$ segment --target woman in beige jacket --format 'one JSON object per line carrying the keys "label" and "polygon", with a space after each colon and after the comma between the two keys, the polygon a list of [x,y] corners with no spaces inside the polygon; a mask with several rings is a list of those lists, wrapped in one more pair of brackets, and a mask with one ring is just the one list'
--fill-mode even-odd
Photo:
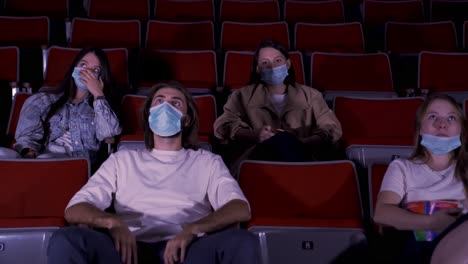
{"label": "woman in beige jacket", "polygon": [[229,141],[231,146],[238,151],[229,151],[235,158],[264,160],[281,161],[301,161],[330,159],[339,154],[335,152],[334,144],[342,135],[341,126],[335,115],[328,107],[320,92],[314,89],[295,82],[295,73],[287,51],[275,41],[264,41],[259,46],[254,56],[251,75],[249,85],[237,90],[233,91],[224,107],[224,112],[214,123],[215,136],[220,139]]}

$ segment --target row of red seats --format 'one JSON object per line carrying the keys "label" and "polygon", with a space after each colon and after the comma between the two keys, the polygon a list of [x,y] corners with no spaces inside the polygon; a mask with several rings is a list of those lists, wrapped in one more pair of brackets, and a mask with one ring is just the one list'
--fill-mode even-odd
{"label": "row of red seats", "polygon": [[[217,21],[262,22],[274,22],[283,19],[289,23],[303,22],[318,23],[339,23],[345,21],[344,6],[354,3],[363,2],[362,20],[370,24],[380,23],[388,21],[419,22],[425,21],[424,15],[423,2],[418,0],[398,1],[385,1],[377,0],[355,1],[347,0],[307,1],[287,0],[283,1],[273,0],[254,1],[232,0],[223,0],[216,4],[214,0],[185,1],[163,0],[137,0],[130,2],[123,0],[90,0],[77,3],[85,9],[86,17],[100,19],[139,19],[143,20],[151,18],[169,21],[202,21],[206,20]],[[63,19],[69,17],[72,7],[67,0],[43,0],[39,6],[34,0],[5,0],[4,13],[15,15],[42,15]],[[462,2],[433,0],[424,8],[430,10],[429,21],[455,20],[466,17],[460,9],[466,10],[467,5]]]}
{"label": "row of red seats", "polygon": [[[252,217],[247,226],[255,233],[266,231],[265,226],[281,228],[287,227],[298,228],[307,233],[309,238],[314,238],[314,232],[344,232],[344,236],[349,236],[348,232],[351,228],[354,234],[359,232],[365,241],[362,202],[358,185],[358,177],[354,165],[349,161],[325,162],[294,164],[246,161],[242,164],[239,175],[240,186],[251,203]],[[45,159],[41,160],[0,160],[0,169],[5,177],[0,189],[9,195],[0,204],[0,231],[3,243],[7,245],[6,250],[0,257],[1,262],[14,259],[15,263],[45,263],[47,243],[51,233],[57,228],[66,225],[63,215],[63,210],[70,199],[86,182],[89,176],[89,165],[86,159]],[[329,243],[338,243],[326,239],[316,240],[319,258],[310,257],[316,261],[321,260],[326,261],[338,255],[350,245],[346,244],[346,248],[339,248]],[[294,256],[294,251],[284,250],[281,259]],[[42,240],[34,237],[38,231],[43,233]],[[269,244],[262,245],[262,250],[266,255]],[[15,240],[24,242],[15,244]],[[319,249],[327,244],[326,249]]]}
{"label": "row of red seats", "polygon": [[[413,143],[413,120],[417,109],[424,100],[421,98],[367,98],[335,97],[334,111],[341,123],[343,131],[342,140],[346,148],[355,145],[390,145],[411,146]],[[143,140],[143,133],[140,118],[140,110],[145,99],[144,97],[135,95],[126,95],[123,100],[122,107],[124,114],[122,122],[123,128],[123,133],[122,140]],[[214,97],[209,95],[198,99],[204,98],[203,101],[197,101],[200,111],[201,142],[213,139],[213,123],[216,118],[216,110]]]}
{"label": "row of red seats", "polygon": [[[423,103],[423,98],[369,98],[335,97],[334,102],[334,111],[342,126],[343,134],[341,140],[347,152],[347,157],[363,167],[367,167],[371,162],[389,162],[393,155],[408,156],[413,145],[414,117],[418,108]],[[137,95],[125,95],[122,104],[122,110],[124,114],[122,118],[123,132],[119,144],[127,144],[143,141],[143,134],[139,116],[145,98]],[[209,95],[195,97],[200,113],[200,130],[199,141],[216,144],[213,134],[213,123],[217,116],[215,98]],[[464,99],[463,103],[464,109],[468,112],[468,99]]]}
{"label": "row of red seats", "polygon": [[[127,142],[127,144],[137,141],[142,143],[143,137],[143,130],[141,122],[141,111],[147,96],[131,95],[127,95],[123,97],[121,105],[122,118],[121,122],[123,127],[123,132],[117,143]],[[211,143],[213,139],[213,126],[214,122],[217,117],[217,109],[215,97],[212,95],[199,95],[194,97],[195,101],[199,110],[200,121],[199,122],[199,133],[198,138],[200,142]],[[21,92],[15,94],[10,112],[10,115],[7,129],[8,145],[5,147],[10,147],[13,142],[14,144],[14,137],[20,113],[24,103],[31,94]],[[2,109],[2,111],[6,111],[6,109]]]}
{"label": "row of red seats", "polygon": [[[159,81],[165,81],[171,79],[177,80],[191,90],[207,93],[219,87],[230,90],[240,88],[248,82],[254,52],[242,52],[230,51],[225,54],[223,67],[216,64],[219,60],[213,51],[161,51],[142,49],[140,53],[140,65],[136,66],[142,76],[141,81],[132,84],[140,94],[145,94],[144,90]],[[343,53],[329,53],[317,52],[312,54],[310,63],[306,66],[301,53],[296,51],[289,53],[296,72],[297,83],[309,83],[313,87],[324,92],[326,99],[330,101],[338,93],[346,92],[350,95],[361,93],[367,93],[375,97],[393,97],[398,96],[395,92],[391,65],[389,57],[386,53],[357,53],[353,54]],[[468,83],[464,70],[468,67],[468,53],[432,52],[421,52],[419,55],[418,88],[426,89],[432,92],[465,92]],[[66,70],[79,49],[59,47],[54,46],[44,51],[43,63],[44,69],[44,81],[42,86],[49,87],[57,85],[62,79]],[[131,85],[129,74],[131,70],[129,65],[128,50],[121,48],[105,49],[109,59],[112,73],[116,81],[120,86],[127,87]],[[5,80],[19,82],[20,50],[15,47],[2,47],[0,51],[1,60],[0,67],[0,80]],[[218,70],[223,70],[223,75],[218,74]],[[222,76],[222,81],[218,82],[218,76]],[[310,69],[306,74],[305,68]]]}
{"label": "row of red seats", "polygon": [[[240,186],[250,202],[252,214],[252,219],[246,224],[250,231],[260,234],[262,258],[281,260],[273,263],[282,263],[286,260],[297,260],[293,263],[301,263],[305,260],[312,260],[327,263],[358,243],[366,240],[367,231],[371,230],[364,220],[371,217],[383,176],[387,168],[387,164],[373,164],[364,175],[359,175],[354,164],[348,161],[293,163],[246,161],[241,164],[238,178]],[[5,248],[0,258],[4,263],[46,263],[47,258],[45,252],[50,235],[55,229],[67,225],[63,215],[63,210],[70,199],[86,182],[90,176],[88,160],[84,159],[65,159],[17,160],[0,160],[0,169],[5,177],[0,189],[4,193],[8,194],[0,205],[0,232],[2,236],[2,244]],[[305,238],[313,244],[315,250],[310,252],[294,247],[282,248],[281,254],[277,254],[275,248],[277,240],[286,241],[303,242]],[[368,182],[365,186],[360,183],[364,180]]]}
{"label": "row of red seats", "polygon": [[[182,50],[217,50],[216,37],[213,21],[189,22],[147,21],[146,32],[142,33],[139,20],[101,20],[76,18],[72,21],[69,33],[69,46],[77,48],[87,46],[91,46],[103,48],[138,48],[143,47],[153,49]],[[360,22],[332,24],[319,24],[297,23],[291,36],[286,22],[254,23],[223,22],[219,39],[219,46],[222,51],[237,50],[254,50],[260,41],[266,39],[275,39],[289,50],[297,50],[307,53],[316,51],[331,52],[366,52],[363,29]],[[415,53],[421,51],[458,51],[457,33],[453,22],[446,22],[419,23],[387,22],[385,29],[385,51],[401,54],[406,53]],[[49,19],[45,17],[0,17],[0,46],[37,47],[48,46],[50,33],[49,26]],[[464,44],[468,37],[467,26],[467,20],[464,31]],[[140,43],[144,34],[144,46]]]}
{"label": "row of red seats", "polygon": [[[348,158],[356,162],[362,167],[366,167],[374,161],[390,161],[392,155],[387,153],[384,149],[392,149],[391,146],[403,146],[403,148],[393,148],[394,154],[407,156],[407,148],[413,145],[414,117],[416,111],[423,101],[423,98],[367,98],[335,97],[334,111],[342,126],[343,134],[341,140],[347,151]],[[122,135],[117,143],[121,145],[133,143],[142,144],[143,136],[141,121],[141,110],[146,97],[135,95],[125,95],[121,105],[122,114],[121,123],[123,127]],[[211,144],[216,144],[213,134],[213,124],[217,116],[216,99],[211,95],[194,96],[200,112],[200,126],[199,141]],[[18,93],[15,98],[11,112],[7,134],[13,139],[21,107],[30,94]],[[468,108],[468,98],[462,102],[466,112]]]}

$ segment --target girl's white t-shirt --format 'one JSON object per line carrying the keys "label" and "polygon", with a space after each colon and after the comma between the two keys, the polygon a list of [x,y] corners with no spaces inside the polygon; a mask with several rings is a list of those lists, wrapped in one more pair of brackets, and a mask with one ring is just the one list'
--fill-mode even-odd
{"label": "girl's white t-shirt", "polygon": [[464,206],[465,211],[468,209],[465,201],[466,197],[463,182],[455,177],[455,171],[456,163],[454,162],[446,169],[439,171],[432,170],[428,165],[421,161],[417,160],[397,159],[390,164],[384,176],[381,187],[380,192],[385,191],[392,191],[399,195],[402,199],[403,205],[409,202],[418,201],[455,200],[461,202]]}

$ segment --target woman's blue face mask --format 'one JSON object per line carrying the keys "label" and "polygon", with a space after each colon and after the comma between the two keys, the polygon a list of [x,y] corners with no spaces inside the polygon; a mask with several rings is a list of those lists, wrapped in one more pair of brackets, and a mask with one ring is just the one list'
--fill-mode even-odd
{"label": "woman's blue face mask", "polygon": [[283,64],[283,65],[269,69],[263,69],[261,72],[261,77],[263,81],[269,85],[276,85],[283,84],[285,79],[288,75],[288,69],[287,64]]}
{"label": "woman's blue face mask", "polygon": [[432,152],[433,154],[440,155],[446,154],[456,149],[461,146],[460,134],[452,137],[447,137],[435,136],[427,134],[422,134],[422,138],[421,145],[422,145]]}
{"label": "woman's blue face mask", "polygon": [[77,87],[82,90],[87,90],[87,86],[80,80],[80,71],[85,69],[80,67],[75,67],[73,72],[72,75],[73,78]]}

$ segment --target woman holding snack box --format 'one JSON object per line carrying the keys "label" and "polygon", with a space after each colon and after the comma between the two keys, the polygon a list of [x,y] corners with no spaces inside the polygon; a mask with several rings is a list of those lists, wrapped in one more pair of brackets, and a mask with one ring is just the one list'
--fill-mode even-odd
{"label": "woman holding snack box", "polygon": [[416,115],[415,126],[415,138],[416,146],[410,158],[394,160],[389,166],[383,180],[377,200],[374,217],[374,221],[379,224],[393,227],[399,230],[408,230],[408,236],[404,244],[403,251],[397,263],[429,263],[435,249],[436,254],[433,258],[438,258],[438,254],[446,254],[441,249],[437,249],[439,242],[441,246],[448,243],[445,237],[450,238],[449,234],[468,218],[463,214],[467,208],[466,194],[468,189],[468,177],[467,166],[465,118],[462,111],[453,98],[446,95],[431,95],[420,107]]}

